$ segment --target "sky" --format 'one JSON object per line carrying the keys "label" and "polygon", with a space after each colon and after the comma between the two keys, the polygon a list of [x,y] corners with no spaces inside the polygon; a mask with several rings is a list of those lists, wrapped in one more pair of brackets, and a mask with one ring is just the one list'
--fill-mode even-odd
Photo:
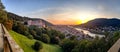
{"label": "sky", "polygon": [[17,14],[21,16],[24,16],[32,18],[40,18],[48,21],[54,24],[64,24],[62,25],[66,24],[73,25],[73,24],[77,25],[75,24],[80,24],[85,23],[96,18],[120,18],[120,0],[2,0],[3,3],[6,8],[7,11],[10,12]]}

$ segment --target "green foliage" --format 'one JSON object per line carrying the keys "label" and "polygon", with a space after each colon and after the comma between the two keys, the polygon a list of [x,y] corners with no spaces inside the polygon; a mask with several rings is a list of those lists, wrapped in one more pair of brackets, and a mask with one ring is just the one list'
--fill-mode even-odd
{"label": "green foliage", "polygon": [[39,28],[35,26],[30,26],[29,29],[30,34],[33,35],[34,38],[38,40],[40,40],[46,43],[59,44],[60,41],[65,38],[65,35],[62,33],[58,31],[54,30],[50,28]]}
{"label": "green foliage", "polygon": [[[23,25],[22,23],[14,21],[14,23],[12,29],[17,32],[16,32],[21,34],[29,38],[29,39],[33,39],[35,34],[35,31],[32,30],[29,30],[27,26]],[[33,34],[31,35],[31,34]],[[32,36],[33,35],[33,36]]]}
{"label": "green foliage", "polygon": [[7,15],[5,11],[0,9],[0,23],[2,23],[6,21],[7,19]]}
{"label": "green foliage", "polygon": [[50,30],[47,30],[47,34],[48,34],[51,40],[49,41],[53,44],[59,44],[60,41],[65,38],[65,34],[63,34],[60,32],[52,29],[48,29]]}
{"label": "green foliage", "polygon": [[73,35],[70,37],[70,40],[76,40],[77,37]]}
{"label": "green foliage", "polygon": [[7,14],[7,12],[3,9],[5,8],[1,2],[0,0],[0,23],[1,23],[8,29],[6,30],[11,30],[12,28],[13,23],[12,20],[8,19]]}
{"label": "green foliage", "polygon": [[60,40],[59,37],[51,37],[51,43],[54,44],[59,44]]}
{"label": "green foliage", "polygon": [[[27,37],[17,33],[13,31],[8,32],[10,33],[10,34],[16,42],[24,51],[25,52],[37,52],[30,46],[35,45],[33,44],[37,41],[34,39],[32,39],[32,40],[27,38]],[[57,45],[53,45],[44,43],[40,41],[42,43],[43,47],[39,52],[63,52],[61,48],[62,47],[60,47]]]}
{"label": "green foliage", "polygon": [[33,46],[33,49],[37,51],[38,51],[43,48],[43,47],[41,43],[41,42],[36,41]]}
{"label": "green foliage", "polygon": [[40,40],[46,43],[49,43],[50,41],[50,37],[46,34],[44,34],[40,36]]}
{"label": "green foliage", "polygon": [[25,52],[35,52],[34,48],[33,50],[31,46],[34,45],[35,41],[33,38],[32,40],[27,38],[27,37],[17,33],[13,31],[8,32],[10,33],[10,34],[16,42],[24,51]]}
{"label": "green foliage", "polygon": [[14,22],[12,29],[17,32],[26,36],[29,35],[28,28],[21,23],[19,22]]}
{"label": "green foliage", "polygon": [[104,38],[99,38],[97,35],[96,38],[95,38],[92,40],[82,39],[84,40],[78,40],[74,39],[77,37],[73,37],[75,36],[68,38],[70,39],[65,39],[60,43],[62,44],[60,44],[64,51],[67,52],[107,52],[110,48],[120,37],[120,32],[118,31],[116,32],[112,35],[108,35],[107,38],[105,37],[106,38],[102,37]]}
{"label": "green foliage", "polygon": [[[42,32],[41,28],[36,27],[38,26],[30,26],[29,28],[29,32],[34,36],[38,36],[42,35]],[[34,32],[33,33],[33,31],[34,31]]]}
{"label": "green foliage", "polygon": [[30,39],[33,39],[33,36],[31,35],[26,36]]}
{"label": "green foliage", "polygon": [[92,42],[88,40],[84,40],[86,39],[82,40],[75,46],[75,48],[71,51],[74,52],[92,52],[93,48],[92,50],[93,47]]}
{"label": "green foliage", "polygon": [[33,30],[29,30],[30,34],[34,37],[36,36],[36,32]]}
{"label": "green foliage", "polygon": [[75,47],[76,44],[77,43],[68,39],[64,39],[61,43],[62,44],[60,44],[64,51],[65,52],[71,52],[74,47]]}
{"label": "green foliage", "polygon": [[115,43],[120,37],[120,31],[116,31],[118,32],[115,32],[112,38]]}
{"label": "green foliage", "polygon": [[7,15],[5,11],[4,12],[4,7],[1,1],[0,2],[0,23],[2,23],[6,21],[7,19]]}
{"label": "green foliage", "polygon": [[5,8],[2,3],[1,0],[0,1],[0,9],[5,9]]}

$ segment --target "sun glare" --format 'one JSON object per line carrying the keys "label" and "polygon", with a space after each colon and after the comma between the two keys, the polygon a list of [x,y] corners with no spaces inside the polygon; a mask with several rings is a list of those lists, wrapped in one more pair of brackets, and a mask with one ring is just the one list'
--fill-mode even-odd
{"label": "sun glare", "polygon": [[82,13],[78,15],[77,18],[79,20],[78,23],[80,23],[80,24],[88,22],[90,20],[94,19],[96,16],[91,13]]}

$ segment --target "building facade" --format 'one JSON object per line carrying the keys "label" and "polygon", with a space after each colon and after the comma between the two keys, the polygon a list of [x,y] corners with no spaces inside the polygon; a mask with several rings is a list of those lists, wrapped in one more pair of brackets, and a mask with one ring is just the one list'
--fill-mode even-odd
{"label": "building facade", "polygon": [[28,20],[27,22],[28,26],[37,26],[41,28],[41,27],[45,27],[45,23],[41,20]]}

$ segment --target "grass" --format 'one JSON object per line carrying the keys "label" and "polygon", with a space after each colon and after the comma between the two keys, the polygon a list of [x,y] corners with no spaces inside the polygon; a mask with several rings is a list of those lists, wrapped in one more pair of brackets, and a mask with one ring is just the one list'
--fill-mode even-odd
{"label": "grass", "polygon": [[25,52],[35,52],[35,50],[33,50],[31,46],[35,43],[35,42],[34,38],[33,40],[29,39],[26,37],[13,31],[9,31],[10,34],[16,42],[24,51]]}
{"label": "grass", "polygon": [[57,46],[59,45],[55,45],[47,44],[43,43],[43,49],[40,50],[40,52],[63,52],[61,48],[62,47]]}
{"label": "grass", "polygon": [[[34,39],[29,39],[26,37],[20,34],[13,31],[9,31],[10,34],[16,42],[24,51],[25,52],[37,52],[33,49],[32,48],[31,46],[35,43],[36,40]],[[39,52],[63,52],[61,48],[62,47],[60,47],[57,45],[47,44],[40,41],[42,43],[43,47]]]}

